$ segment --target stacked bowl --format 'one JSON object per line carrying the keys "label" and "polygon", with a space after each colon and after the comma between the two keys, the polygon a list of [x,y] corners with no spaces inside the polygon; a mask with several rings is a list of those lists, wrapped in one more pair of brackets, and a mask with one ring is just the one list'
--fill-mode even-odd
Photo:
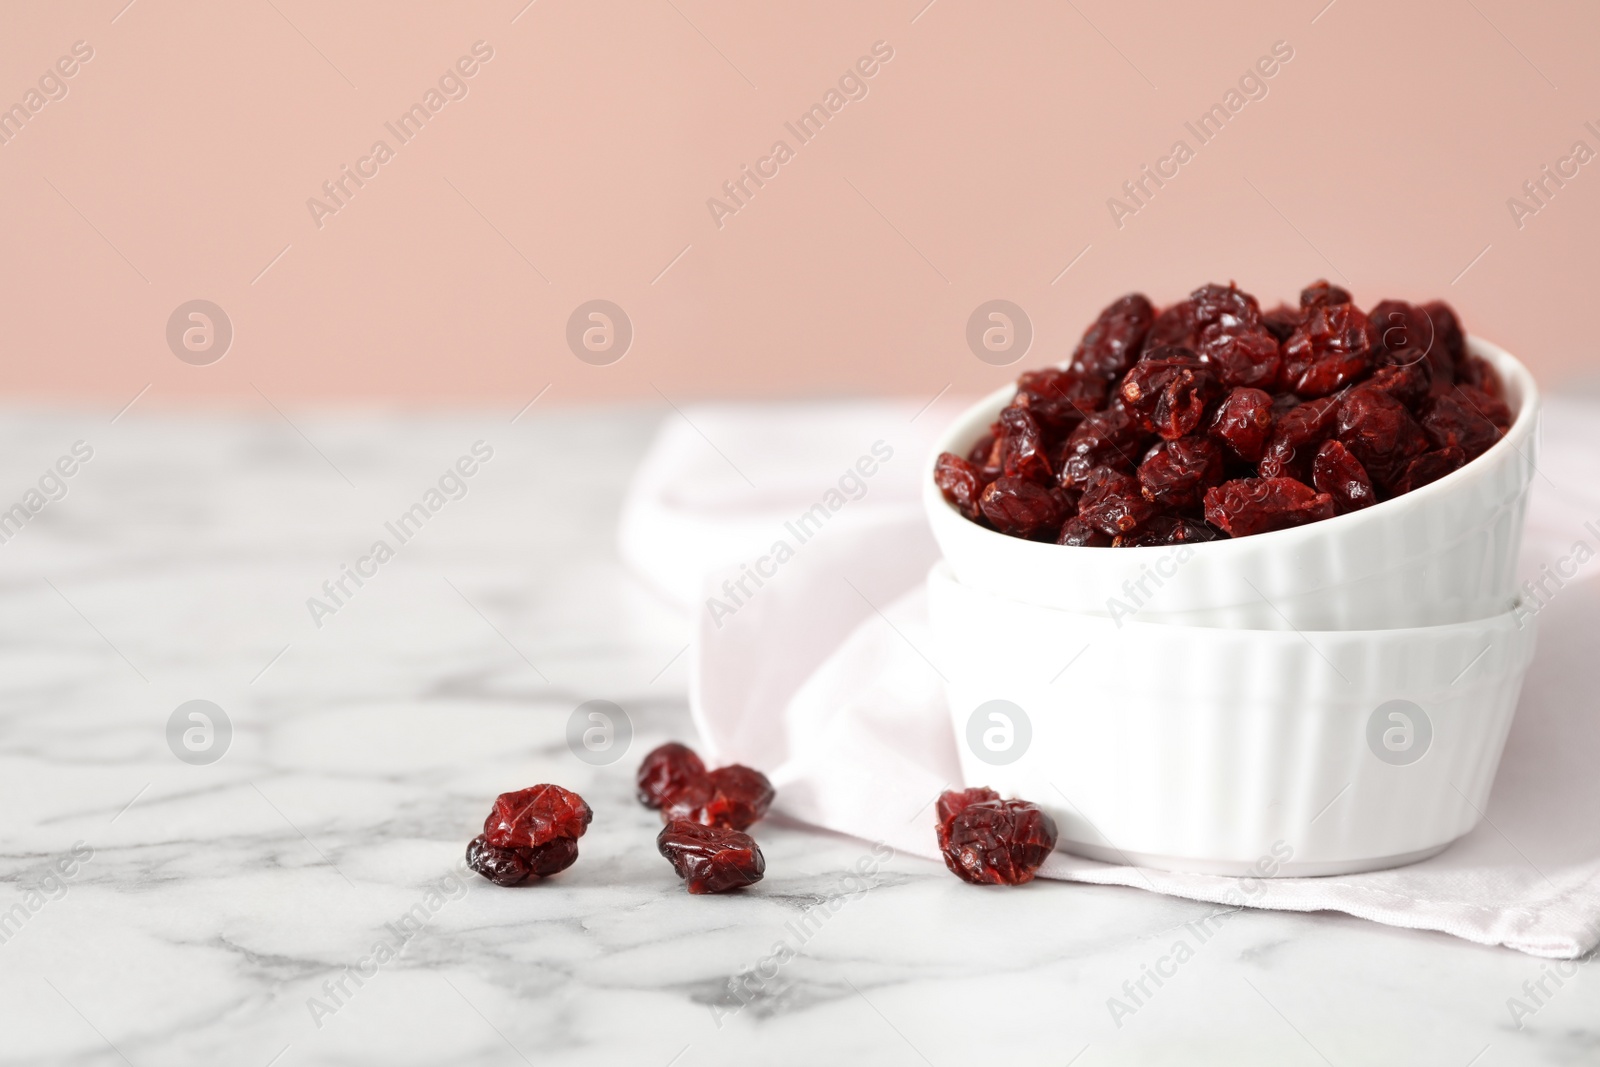
{"label": "stacked bowl", "polygon": [[[1197,544],[1131,548],[1066,547],[1006,536],[964,518],[925,477],[925,508],[944,557],[928,577],[930,611],[967,786],[985,785],[1038,802],[1053,813],[1066,851],[1114,862],[1201,873],[1288,876],[1336,874],[1398,866],[1434,855],[1481,820],[1534,645],[1533,617],[1517,608],[1515,569],[1534,464],[1539,397],[1530,373],[1506,351],[1474,337],[1467,346],[1499,372],[1514,420],[1504,437],[1478,458],[1431,484],[1359,511],[1290,529]],[[948,429],[933,451],[967,454],[1015,392],[1009,385],[974,405]]]}

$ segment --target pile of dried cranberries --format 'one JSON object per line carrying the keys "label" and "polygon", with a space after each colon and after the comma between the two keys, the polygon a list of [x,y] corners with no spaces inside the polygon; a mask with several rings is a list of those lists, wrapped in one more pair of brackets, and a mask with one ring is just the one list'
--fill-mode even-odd
{"label": "pile of dried cranberries", "polygon": [[[667,743],[647,754],[636,775],[637,796],[645,806],[659,809],[666,824],[657,838],[657,846],[693,894],[718,893],[754,884],[763,877],[766,862],[754,839],[742,832],[766,814],[776,794],[765,774],[745,766],[732,765],[708,772],[698,755],[680,743]],[[498,796],[482,833],[469,844],[466,855],[469,868],[498,885],[512,886],[553,875],[571,866],[578,859],[577,839],[585,833],[592,819],[592,811],[579,795],[553,784],[543,784]]]}
{"label": "pile of dried cranberries", "polygon": [[941,453],[933,477],[947,500],[969,519],[1011,536],[1078,546],[1167,545],[1268,532],[1354,511],[1430,483],[1477,457],[1498,441],[1512,421],[1500,379],[1490,364],[1466,351],[1461,325],[1449,305],[1384,300],[1365,313],[1338,287],[1321,280],[1300,293],[1300,306],[1261,311],[1255,298],[1233,286],[1206,285],[1159,314],[1144,295],[1130,293],[1105,308],[1084,335],[1067,367],[1023,372],[1011,403],[966,457]]}
{"label": "pile of dried cranberries", "polygon": [[744,830],[765,815],[776,793],[764,773],[738,764],[708,771],[694,750],[675,742],[661,745],[646,756],[636,775],[638,800],[648,807],[660,809],[665,825],[657,839],[658,850],[669,860],[691,894],[717,893],[752,885],[763,877],[766,863],[758,845]]}
{"label": "pile of dried cranberries", "polygon": [[[694,750],[675,742],[660,746],[647,755],[636,774],[638,800],[661,811],[665,823],[656,845],[692,894],[720,893],[749,886],[763,879],[766,860],[754,839],[743,831],[765,815],[776,794],[765,774],[739,764],[708,771]],[[1056,844],[1057,832],[1053,819],[1035,804],[1021,800],[1003,800],[991,789],[980,787],[941,793],[936,805],[936,835],[940,851],[950,871],[972,884],[1022,885],[1030,881]],[[585,834],[594,814],[580,795],[550,783],[499,795],[484,824],[484,831],[467,846],[466,858],[471,869],[497,885],[514,886],[553,875],[571,866],[578,857],[577,840]]]}

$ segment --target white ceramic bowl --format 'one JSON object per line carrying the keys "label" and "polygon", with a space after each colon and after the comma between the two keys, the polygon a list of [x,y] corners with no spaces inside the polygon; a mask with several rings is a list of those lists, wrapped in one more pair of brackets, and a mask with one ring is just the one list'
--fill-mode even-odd
{"label": "white ceramic bowl", "polygon": [[942,562],[929,575],[930,613],[966,783],[1033,800],[1055,816],[1062,849],[1111,862],[1213,874],[1260,874],[1259,860],[1278,876],[1322,875],[1388,868],[1428,857],[1474,827],[1485,807],[1535,641],[1532,621],[1507,614],[1456,625],[1371,631],[1245,630],[1114,621],[1010,601],[961,585]]}
{"label": "white ceramic bowl", "polygon": [[1005,536],[967,520],[944,499],[931,478],[933,461],[943,450],[965,455],[1015,393],[1012,384],[997,390],[959,417],[937,443],[923,479],[924,506],[941,551],[962,583],[1015,600],[1101,616],[1222,627],[1323,630],[1428,626],[1490,617],[1510,611],[1515,599],[1515,567],[1535,457],[1538,396],[1533,378],[1520,362],[1497,346],[1473,338],[1469,350],[1487,359],[1502,377],[1515,421],[1501,441],[1468,465],[1416,491],[1360,511],[1292,529],[1189,546],[1117,549],[1058,546]]}

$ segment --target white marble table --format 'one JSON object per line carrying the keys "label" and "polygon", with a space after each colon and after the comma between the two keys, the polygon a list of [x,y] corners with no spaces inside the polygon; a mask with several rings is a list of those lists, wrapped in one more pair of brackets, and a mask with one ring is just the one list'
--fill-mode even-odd
{"label": "white marble table", "polygon": [[[631,769],[649,745],[689,735],[683,666],[689,624],[619,567],[611,538],[621,493],[660,413],[640,409],[416,418],[317,415],[163,416],[135,409],[124,416],[9,411],[0,423],[0,509],[8,508],[80,439],[94,454],[0,550],[0,850],[0,1064],[639,1064],[1201,1064],[1570,1064],[1600,1062],[1600,979],[1582,969],[1517,1029],[1506,1004],[1549,966],[1530,957],[1329,914],[1232,913],[1134,890],[1041,882],[1019,891],[974,890],[922,859],[890,857],[863,888],[843,876],[872,846],[772,820],[761,828],[769,874],[753,891],[724,898],[689,898],[652,846],[658,819],[630,800]],[[508,891],[452,874],[496,792],[548,779],[582,791],[598,812],[575,868],[538,887]],[[315,626],[305,601],[357,560],[478,439],[495,449],[454,499]],[[618,702],[638,729],[631,755],[608,767],[579,763],[564,743],[568,714],[589,698]],[[168,716],[194,698],[221,706],[235,731],[225,757],[204,766],[179,761],[167,743]],[[1182,939],[1194,953],[1118,1021],[1107,1007]],[[395,959],[371,962],[402,926],[409,932]],[[780,966],[767,962],[780,938],[801,951]],[[793,926],[819,904],[803,943]]]}

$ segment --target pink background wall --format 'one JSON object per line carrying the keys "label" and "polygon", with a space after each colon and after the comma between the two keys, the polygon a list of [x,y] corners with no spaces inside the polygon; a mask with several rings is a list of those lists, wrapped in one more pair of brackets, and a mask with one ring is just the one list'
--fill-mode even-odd
{"label": "pink background wall", "polygon": [[[519,405],[550,382],[549,403],[640,397],[975,391],[1016,373],[979,362],[965,344],[966,320],[980,301],[1004,297],[1024,307],[1036,329],[1028,364],[1064,355],[1097,307],[1130,288],[1167,303],[1203,281],[1235,279],[1271,304],[1321,274],[1348,285],[1366,306],[1386,296],[1451,299],[1470,328],[1519,352],[1548,385],[1590,374],[1600,214],[1600,161],[1587,164],[1519,227],[1506,201],[1581,141],[1600,152],[1599,17],[1594,5],[1477,0],[1416,4],[1356,0],[1178,5],[918,0],[765,4],[679,0],[320,4],[302,0],[99,0],[70,5],[7,3],[0,15],[0,107],[20,102],[79,40],[94,51],[0,148],[0,392],[120,405],[149,383],[148,404],[306,399]],[[1134,215],[1115,225],[1106,200],[1191,133],[1186,129],[1281,40],[1294,57]],[[580,362],[564,340],[572,310],[595,297],[623,306],[636,334],[624,359],[604,367]],[[165,333],[173,309],[198,297],[223,307],[235,333],[225,359],[200,367],[175,359]],[[894,51],[809,144],[785,129],[880,40]],[[481,40],[493,51],[415,137],[403,144],[385,129]],[[395,153],[320,229],[306,203],[382,138]],[[705,202],[783,139],[794,156],[719,228]]]}

